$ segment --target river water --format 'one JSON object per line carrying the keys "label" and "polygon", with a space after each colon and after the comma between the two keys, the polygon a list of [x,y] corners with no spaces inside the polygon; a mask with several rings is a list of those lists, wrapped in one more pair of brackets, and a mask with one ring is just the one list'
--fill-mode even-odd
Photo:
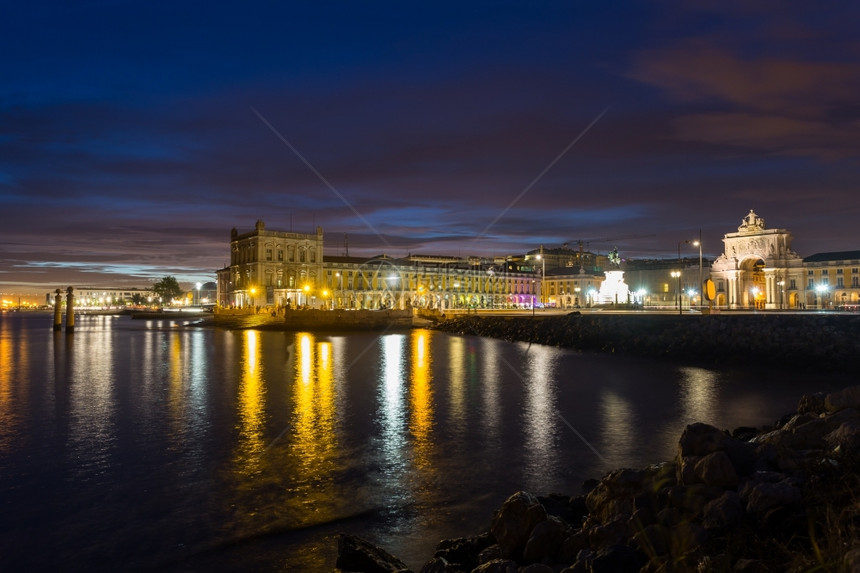
{"label": "river water", "polygon": [[609,355],[586,355],[551,347],[418,330],[403,332],[338,334],[237,331],[202,328],[179,321],[147,321],[105,316],[78,316],[74,334],[52,332],[50,315],[8,312],[0,317],[0,553],[3,571],[139,571],[333,570],[338,532],[353,532],[388,549],[416,570],[430,557],[439,539],[476,534],[487,527],[493,511],[513,492],[579,494],[582,482],[620,466],[639,467],[671,458],[684,425],[699,420],[724,428],[768,424],[795,407],[801,393],[837,389],[848,381],[793,372],[719,371]]}

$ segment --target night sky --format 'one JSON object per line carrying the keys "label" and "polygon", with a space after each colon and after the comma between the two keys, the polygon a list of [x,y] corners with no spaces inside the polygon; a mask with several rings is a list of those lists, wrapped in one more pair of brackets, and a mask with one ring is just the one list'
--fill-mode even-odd
{"label": "night sky", "polygon": [[676,257],[678,242],[702,235],[706,257],[722,254],[722,239],[753,208],[771,228],[789,228],[798,254],[860,249],[860,34],[860,2],[679,2],[271,2],[6,2],[0,19],[0,291],[44,293],[63,286],[144,286],[168,274],[186,283],[214,280],[215,270],[228,264],[230,228],[248,232],[261,217],[269,229],[308,232],[322,225],[329,255],[343,254],[346,235],[351,255],[391,254],[504,255],[586,241],[591,251],[604,253],[616,245],[624,258]]}

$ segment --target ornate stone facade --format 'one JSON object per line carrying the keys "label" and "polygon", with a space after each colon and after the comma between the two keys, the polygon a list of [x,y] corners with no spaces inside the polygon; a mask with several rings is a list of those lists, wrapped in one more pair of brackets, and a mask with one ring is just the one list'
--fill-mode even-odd
{"label": "ornate stone facade", "polygon": [[715,303],[718,308],[738,309],[745,308],[775,309],[800,307],[806,299],[803,259],[791,249],[792,234],[784,229],[766,229],[764,219],[751,210],[743,220],[736,233],[727,233],[724,237],[724,253],[713,262],[709,275],[716,285],[717,297]]}

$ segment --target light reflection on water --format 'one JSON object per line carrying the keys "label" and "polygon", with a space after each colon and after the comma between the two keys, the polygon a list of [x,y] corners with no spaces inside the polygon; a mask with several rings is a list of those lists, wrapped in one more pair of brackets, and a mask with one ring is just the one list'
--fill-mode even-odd
{"label": "light reflection on water", "polygon": [[487,526],[493,510],[509,495],[522,487],[538,493],[578,493],[580,482],[622,465],[636,467],[671,457],[684,424],[702,420],[724,428],[769,423],[793,406],[801,392],[831,389],[838,381],[809,380],[786,373],[766,378],[751,372],[726,373],[604,356],[580,355],[555,348],[415,330],[405,333],[335,335],[195,329],[170,321],[135,321],[114,317],[80,317],[74,335],[51,332],[51,318],[0,318],[0,489],[3,513],[19,519],[0,526],[0,553],[12,569],[116,570],[133,565],[146,569],[222,571],[286,566],[308,570],[332,569],[336,550],[333,534],[343,530],[371,538],[419,569],[439,539],[472,534]]}

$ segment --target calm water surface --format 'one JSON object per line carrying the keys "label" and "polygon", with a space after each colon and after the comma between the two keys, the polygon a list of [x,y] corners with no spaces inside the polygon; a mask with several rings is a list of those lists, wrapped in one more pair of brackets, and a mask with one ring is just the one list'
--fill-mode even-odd
{"label": "calm water surface", "polygon": [[639,467],[672,457],[681,431],[689,422],[704,421],[723,428],[770,423],[794,407],[801,393],[838,388],[848,381],[786,372],[718,371],[608,356],[582,355],[560,349],[427,331],[338,335],[201,329],[178,321],[141,321],[123,317],[78,317],[74,335],[52,332],[50,315],[10,313],[0,317],[0,551],[3,571],[134,571],[331,570],[335,564],[337,532],[354,532],[383,546],[418,570],[441,538],[470,535],[486,528],[493,511],[514,491],[578,494],[582,481],[621,466]]}

